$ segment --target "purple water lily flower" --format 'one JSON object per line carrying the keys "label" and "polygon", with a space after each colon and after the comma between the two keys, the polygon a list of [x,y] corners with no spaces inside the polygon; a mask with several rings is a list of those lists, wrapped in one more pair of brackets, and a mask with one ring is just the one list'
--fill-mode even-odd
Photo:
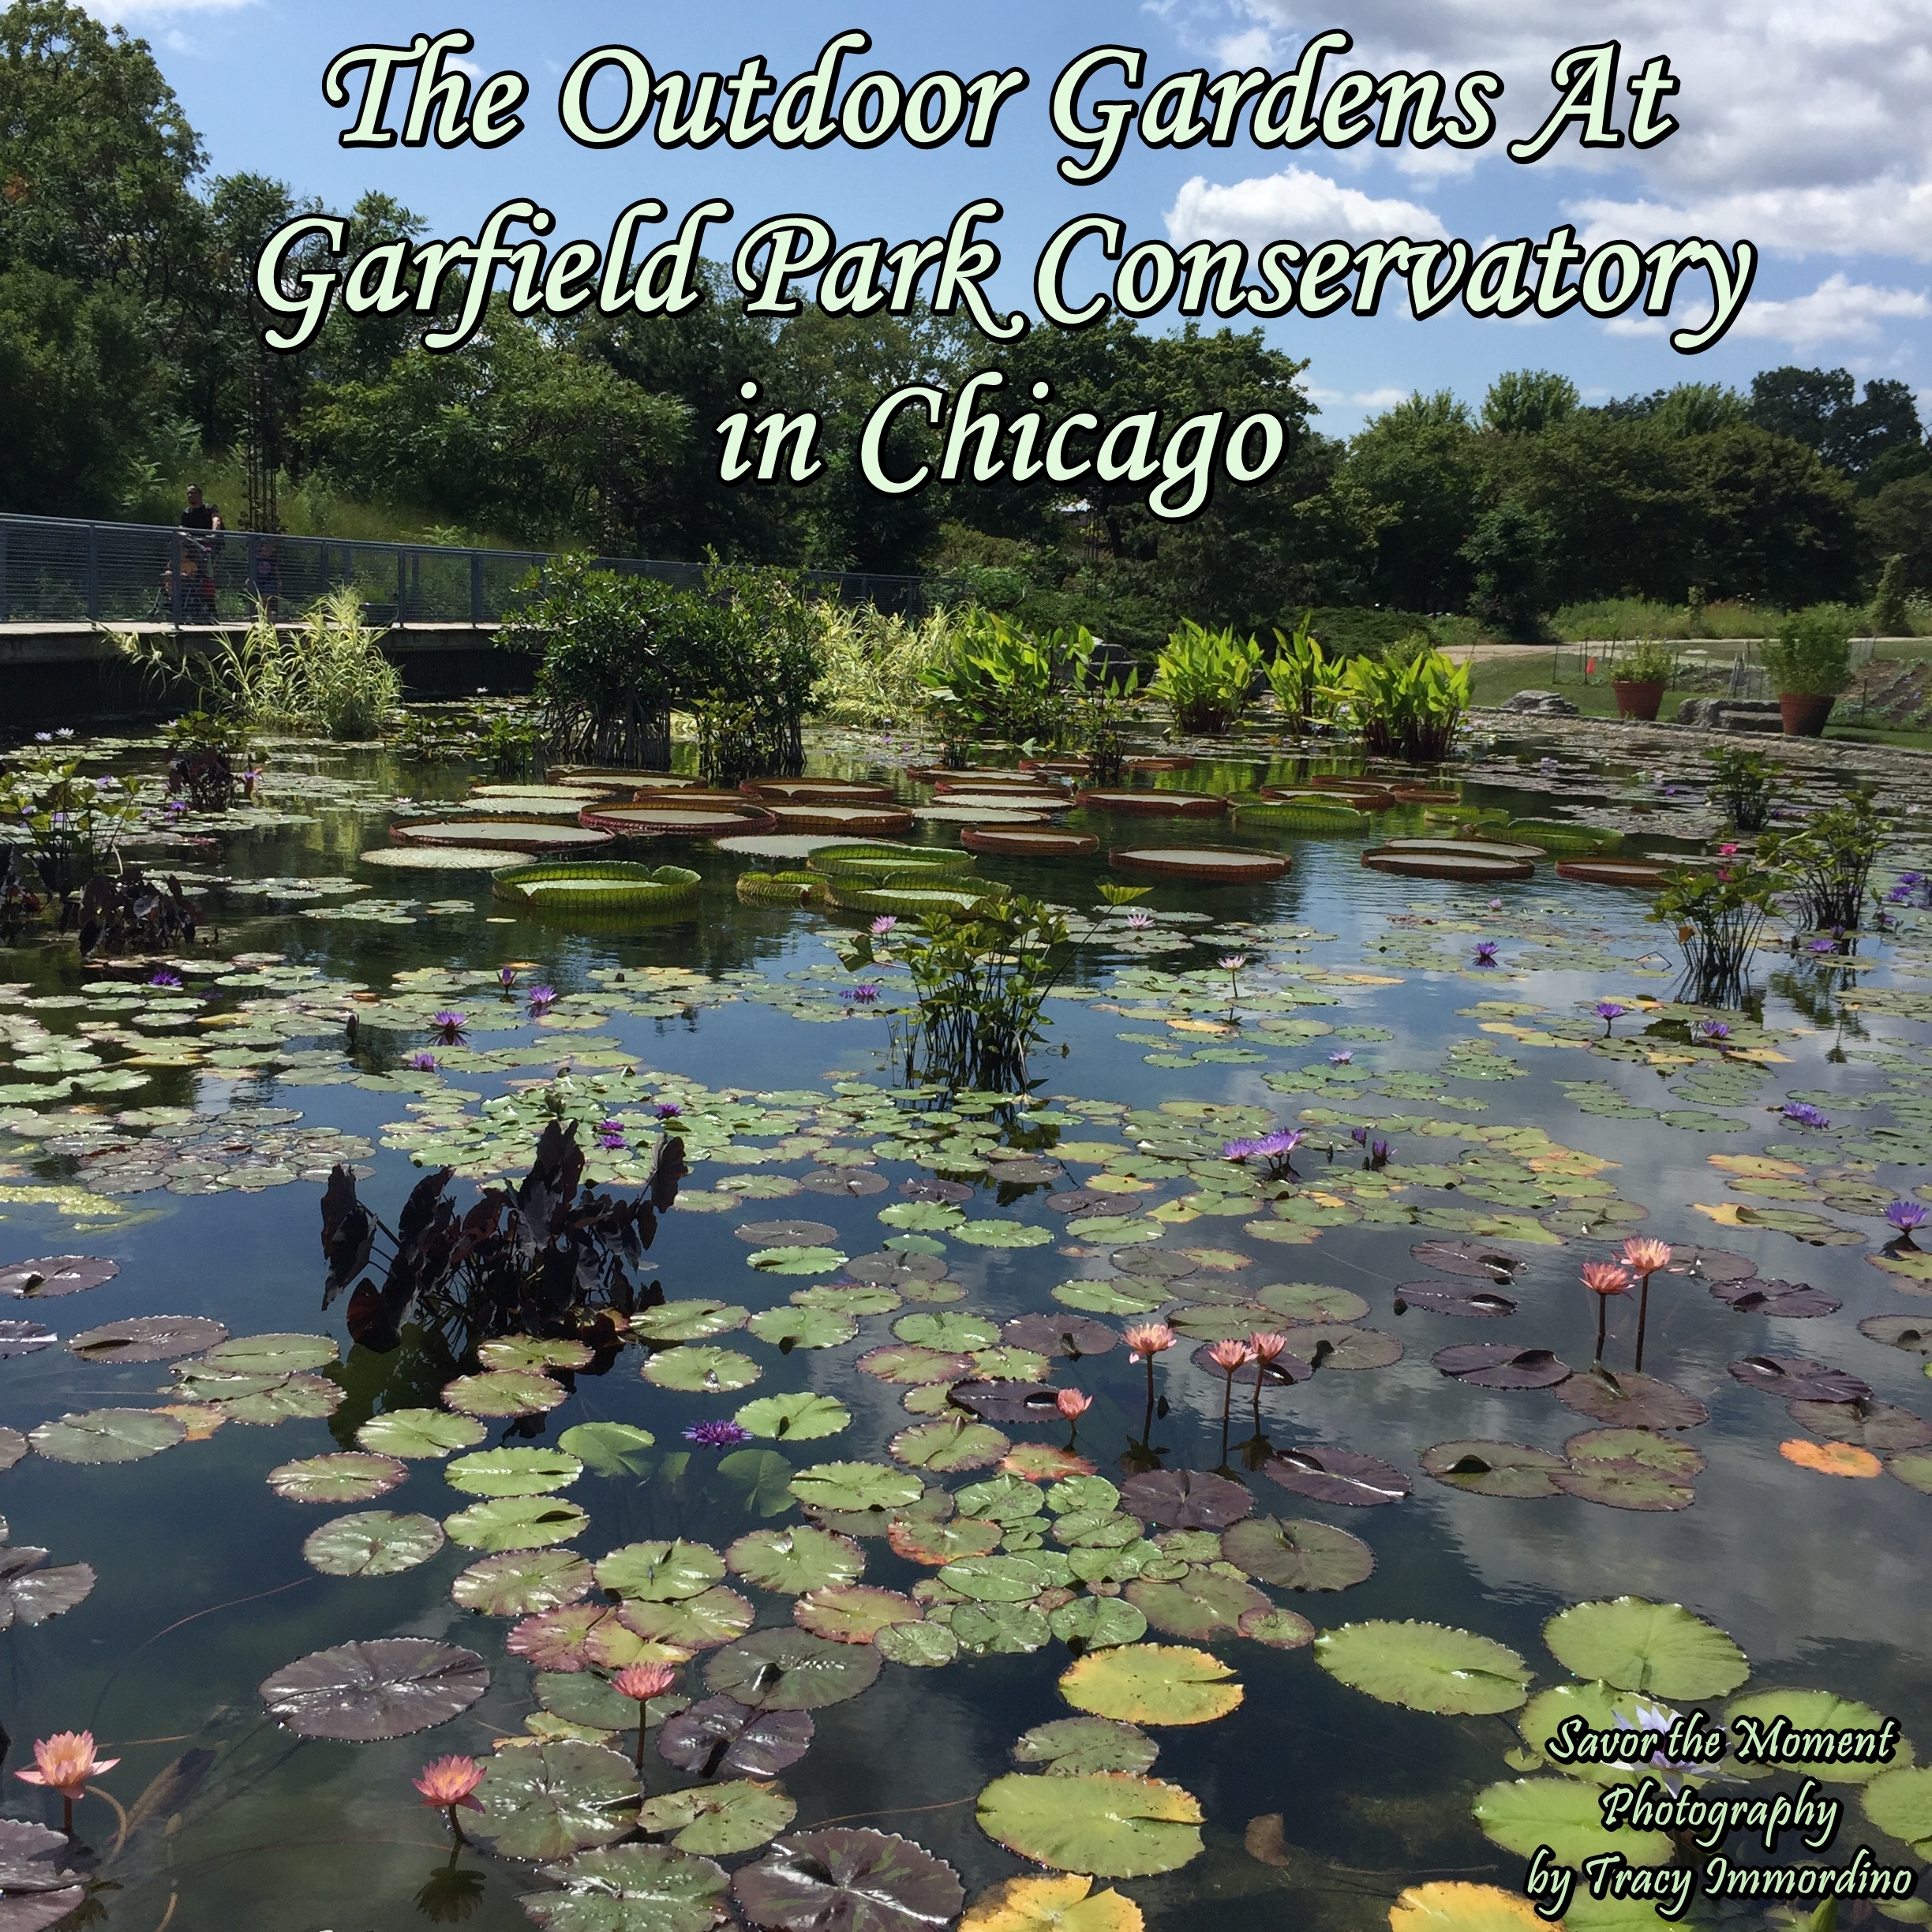
{"label": "purple water lily flower", "polygon": [[1713,1020],[1704,1020],[1698,1023],[1696,1029],[1700,1039],[1708,1044],[1720,1045],[1729,1039],[1732,1030],[1727,1023]]}
{"label": "purple water lily flower", "polygon": [[895,929],[899,922],[897,915],[885,914],[875,918],[871,923],[870,930],[874,935],[882,938],[890,934]]}
{"label": "purple water lily flower", "polygon": [[878,1001],[881,989],[876,984],[863,984],[857,987],[841,991],[840,997],[842,1002],[862,1005],[871,1005]]}
{"label": "purple water lily flower", "polygon": [[166,988],[179,988],[183,983],[180,975],[166,970],[160,970],[152,975],[146,983],[152,987]]}
{"label": "purple water lily flower", "polygon": [[1476,963],[1481,967],[1491,967],[1496,965],[1498,942],[1492,940],[1484,940],[1477,942],[1475,948]]}
{"label": "purple water lily flower", "polygon": [[1606,1000],[1597,1002],[1593,1009],[1596,1016],[1603,1019],[1605,1023],[1605,1038],[1609,1037],[1616,1018],[1624,1017],[1629,1009],[1616,1002]]}
{"label": "purple water lily flower", "polygon": [[1825,1129],[1829,1126],[1829,1119],[1819,1108],[1809,1103],[1789,1103],[1782,1110],[1782,1118],[1793,1125],[1814,1129]]}
{"label": "purple water lily flower", "polygon": [[1909,884],[1902,882],[1891,887],[1885,895],[1885,901],[1889,904],[1900,904],[1909,900],[1913,887]]}
{"label": "purple water lily flower", "polygon": [[504,965],[499,969],[498,977],[500,987],[507,994],[514,986],[519,974],[519,969],[514,966]]}
{"label": "purple water lily flower", "polygon": [[170,815],[179,815],[186,813],[189,807],[185,801],[179,799],[169,799],[165,803],[163,810]]}
{"label": "purple water lily flower", "polygon": [[1620,1711],[1612,1713],[1618,1729],[1653,1734],[1661,1743],[1646,1762],[1664,1774],[1661,1780],[1673,1794],[1683,1788],[1672,1773],[1709,1774],[1709,1767],[1699,1762],[1672,1760],[1664,1747],[1680,1715],[1669,1707],[1641,1702],[1635,1705],[1636,1718],[1634,1722]]}
{"label": "purple water lily flower", "polygon": [[1373,1168],[1379,1169],[1386,1166],[1391,1155],[1391,1144],[1385,1140],[1377,1139],[1371,1141],[1369,1147],[1368,1165]]}
{"label": "purple water lily flower", "polygon": [[440,1010],[433,1016],[431,1022],[432,1037],[444,1045],[459,1045],[465,1043],[466,1037],[464,1028],[466,1015],[462,1013]]}
{"label": "purple water lily flower", "polygon": [[622,1151],[627,1145],[621,1133],[597,1134],[597,1144],[600,1148],[608,1151]]}
{"label": "purple water lily flower", "polygon": [[732,1419],[702,1421],[683,1429],[683,1439],[708,1447],[723,1448],[736,1447],[751,1440],[751,1432]]}
{"label": "purple water lily flower", "polygon": [[554,988],[545,984],[530,987],[526,995],[532,1017],[540,1017],[556,1003],[559,997]]}
{"label": "purple water lily flower", "polygon": [[1328,1054],[1328,1063],[1332,1065],[1346,1065],[1352,1063],[1353,1052],[1349,1050],[1338,1050]]}
{"label": "purple water lily flower", "polygon": [[404,1063],[406,1069],[412,1071],[425,1073],[432,1073],[437,1071],[438,1065],[435,1054],[425,1050],[407,1058]]}
{"label": "purple water lily flower", "polygon": [[1908,1236],[1932,1218],[1932,1211],[1916,1201],[1901,1198],[1893,1200],[1883,1211],[1885,1221],[1901,1234]]}
{"label": "purple water lily flower", "polygon": [[623,1149],[626,1144],[624,1133],[621,1122],[614,1118],[608,1118],[598,1123],[596,1131],[597,1145],[607,1150]]}
{"label": "purple water lily flower", "polygon": [[657,1106],[655,1110],[655,1117],[661,1121],[676,1121],[681,1116],[681,1107],[675,1103],[664,1103]]}

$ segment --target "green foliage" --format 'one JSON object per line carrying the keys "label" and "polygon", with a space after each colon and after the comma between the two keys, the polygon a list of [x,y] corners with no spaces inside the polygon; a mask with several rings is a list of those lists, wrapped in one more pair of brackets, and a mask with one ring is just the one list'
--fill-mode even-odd
{"label": "green foliage", "polygon": [[1074,665],[1074,691],[1068,734],[1073,744],[1086,755],[1088,783],[1099,785],[1118,785],[1125,777],[1127,732],[1135,713],[1140,675],[1137,667],[1121,665],[1096,650],[1094,638],[1083,626],[1054,634],[1062,641]]}
{"label": "green foliage", "polygon": [[1507,498],[1478,521],[1459,553],[1473,570],[1473,587],[1470,601],[1470,612],[1495,634],[1515,641],[1532,642],[1541,637],[1550,575],[1552,534],[1548,522],[1514,498]]}
{"label": "green foliage", "polygon": [[1312,632],[1312,613],[1305,614],[1291,636],[1275,629],[1276,651],[1265,667],[1266,678],[1284,716],[1299,733],[1306,733],[1317,720],[1327,721],[1344,694],[1341,667],[1327,657],[1321,643]]}
{"label": "green foliage", "polygon": [[1255,638],[1237,638],[1233,629],[1211,631],[1189,620],[1172,634],[1159,654],[1148,692],[1169,706],[1174,734],[1189,736],[1223,731],[1240,719],[1262,667],[1262,650]]}
{"label": "green foliage", "polygon": [[1672,684],[1678,672],[1676,656],[1662,642],[1652,638],[1643,638],[1617,657],[1613,675],[1620,681]]}
{"label": "green foliage", "polygon": [[1813,930],[1834,933],[1854,931],[1859,927],[1870,873],[1890,828],[1877,811],[1870,789],[1854,789],[1842,804],[1815,814],[1795,831],[1766,833],[1759,841],[1758,859],[1780,875],[1780,885],[1795,893]]}
{"label": "green foliage", "polygon": [[1092,640],[1085,632],[1054,631],[1039,638],[1000,613],[972,608],[960,613],[941,653],[920,676],[931,702],[978,732],[1020,741],[1058,742],[1066,728],[1069,713],[1069,687]]}
{"label": "green foliage", "polygon": [[1846,690],[1852,682],[1849,645],[1852,627],[1851,613],[1840,605],[1818,604],[1799,612],[1784,620],[1775,639],[1767,639],[1762,647],[1762,661],[1776,689],[1781,694],[1836,695]]}
{"label": "green foliage", "polygon": [[1762,753],[1741,747],[1727,746],[1707,754],[1713,766],[1711,788],[1712,798],[1723,807],[1730,829],[1751,833],[1761,830],[1767,822],[1773,804],[1776,771]]}
{"label": "green foliage", "polygon": [[1879,581],[1866,616],[1866,625],[1873,635],[1881,637],[1911,635],[1912,631],[1903,553],[1894,552],[1885,559]]}
{"label": "green foliage", "polygon": [[1554,372],[1520,370],[1501,373],[1492,384],[1485,396],[1482,410],[1483,427],[1498,434],[1517,436],[1538,434],[1577,413],[1580,401],[1579,392],[1570,379]]}
{"label": "green foliage", "polygon": [[1651,921],[1672,925],[1686,957],[1687,972],[1681,996],[1702,1005],[1735,1008],[1744,1003],[1750,959],[1772,904],[1777,880],[1747,856],[1739,856],[1709,868],[1682,867],[1669,873],[1647,916]]}
{"label": "green foliage", "polygon": [[818,606],[822,678],[818,693],[818,710],[833,724],[863,728],[904,725],[918,717],[928,702],[930,688],[925,676],[947,658],[960,624],[960,612],[942,608],[912,622],[897,614],[886,616],[869,605],[847,606],[826,603]]}
{"label": "green foliage", "polygon": [[0,817],[26,833],[26,849],[47,892],[64,902],[97,874],[118,865],[118,848],[137,826],[139,811],[133,795],[114,778],[95,779],[82,774],[78,758],[51,750],[37,749],[23,755],[0,777]]}
{"label": "green foliage", "polygon": [[1345,667],[1343,678],[1350,711],[1370,754],[1417,763],[1438,762],[1449,755],[1458,724],[1470,702],[1470,673],[1467,666],[1454,664],[1422,636],[1410,652],[1392,653],[1386,659],[1354,658]]}

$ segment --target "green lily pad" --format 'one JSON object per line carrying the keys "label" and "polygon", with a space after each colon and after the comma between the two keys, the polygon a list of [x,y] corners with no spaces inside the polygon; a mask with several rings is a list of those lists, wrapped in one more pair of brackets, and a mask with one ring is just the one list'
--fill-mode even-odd
{"label": "green lily pad", "polygon": [[820,1246],[784,1245],[754,1251],[747,1257],[748,1265],[763,1272],[780,1275],[830,1275],[842,1266],[848,1257],[839,1250]]}
{"label": "green lily pad", "polygon": [[1243,1619],[1273,1608],[1269,1599],[1246,1581],[1195,1565],[1181,1578],[1168,1582],[1137,1578],[1125,1586],[1125,1596],[1153,1627],[1166,1634],[1198,1643],[1239,1635]]}
{"label": "green lily pad", "polygon": [[29,1432],[28,1440],[37,1453],[56,1462],[83,1464],[126,1462],[143,1459],[182,1441],[186,1432],[177,1417],[152,1410],[106,1409],[66,1416],[40,1425]]}
{"label": "green lily pad", "polygon": [[1909,1844],[1916,1859],[1932,1859],[1932,1768],[1907,1768],[1883,1769],[1866,1784],[1861,1799],[1866,1817],[1876,1828]]}
{"label": "green lily pad", "polygon": [[1296,1591],[1335,1592],[1353,1587],[1373,1574],[1376,1560],[1368,1545],[1348,1533],[1316,1521],[1264,1517],[1234,1524],[1221,1533],[1222,1556],[1262,1582]]}
{"label": "green lily pad", "polygon": [[560,1384],[539,1372],[495,1371],[459,1378],[446,1386],[441,1394],[446,1405],[462,1413],[478,1417],[506,1417],[543,1413],[562,1404],[567,1394]]}
{"label": "green lily pad", "polygon": [[979,1795],[976,1821],[987,1836],[1021,1857],[1055,1869],[1111,1878],[1145,1877],[1178,1869],[1200,1854],[1203,1814],[1197,1800],[1178,1786],[1123,1772],[1085,1772],[1054,1777],[1008,1774],[989,1784]]}
{"label": "green lily pad", "polygon": [[949,1384],[965,1379],[973,1373],[973,1358],[968,1354],[942,1351],[911,1343],[891,1343],[872,1350],[859,1357],[856,1365],[863,1372],[897,1386]]}
{"label": "green lily pad", "polygon": [[837,1434],[849,1426],[852,1417],[844,1404],[834,1397],[799,1391],[761,1398],[743,1406],[736,1413],[736,1420],[754,1436],[785,1440],[814,1440]]}
{"label": "green lily pad", "polygon": [[1158,1757],[1159,1743],[1133,1725],[1098,1717],[1086,1717],[1051,1720],[1023,1733],[1011,1752],[1016,1764],[1044,1766],[1048,1775],[1073,1776],[1098,1772],[1144,1773]]}
{"label": "green lily pad", "polygon": [[1048,1245],[1054,1240],[1054,1231],[1044,1226],[1007,1219],[990,1219],[963,1222],[950,1230],[950,1238],[971,1245],[995,1249],[1020,1249]]}
{"label": "green lily pad", "polygon": [[866,1558],[860,1544],[848,1537],[815,1527],[754,1531],[736,1540],[724,1552],[730,1571],[758,1587],[779,1593],[795,1594],[856,1582],[863,1573]]}
{"label": "green lily pad", "polygon": [[713,1394],[730,1392],[747,1387],[760,1378],[762,1371],[751,1358],[739,1352],[702,1345],[683,1345],[653,1356],[642,1366],[643,1379],[656,1386],[686,1392]]}
{"label": "green lily pad", "polygon": [[444,1519],[444,1526],[451,1540],[466,1548],[496,1552],[551,1547],[574,1539],[588,1528],[590,1518],[584,1511],[567,1501],[547,1497],[509,1497],[475,1504]]}
{"label": "green lily pad", "polygon": [[1733,1690],[1749,1676],[1750,1667],[1731,1637],[1679,1605],[1625,1597],[1576,1605],[1552,1619],[1544,1627],[1545,1641],[1557,1660],[1576,1675],[1674,1702],[1701,1700]]}
{"label": "green lily pad", "polygon": [[632,1425],[609,1421],[578,1424],[563,1432],[557,1440],[560,1449],[579,1458],[586,1468],[599,1477],[648,1476],[654,1460],[646,1454],[656,1441],[650,1432]]}
{"label": "green lily pad", "polygon": [[505,1856],[526,1859],[552,1859],[623,1837],[632,1827],[638,1793],[637,1778],[628,1759],[607,1748],[572,1741],[500,1751],[490,1760],[476,1796],[483,1810],[466,1828]]}
{"label": "green lily pad", "polygon": [[511,1335],[481,1342],[477,1351],[480,1361],[487,1369],[539,1371],[551,1368],[575,1368],[585,1366],[593,1359],[593,1351],[583,1342],[567,1339]]}
{"label": "green lily pad", "polygon": [[942,1202],[900,1202],[878,1211],[878,1219],[885,1224],[901,1230],[938,1232],[955,1230],[966,1219],[961,1208]]}
{"label": "green lily pad", "polygon": [[893,1437],[888,1447],[894,1457],[913,1467],[949,1473],[991,1466],[999,1462],[1012,1448],[1010,1440],[998,1429],[964,1416],[949,1416],[944,1419],[904,1429]]}
{"label": "green lily pad", "polygon": [[1492,1714],[1517,1709],[1526,1701],[1530,1672],[1522,1658],[1505,1646],[1473,1633],[1422,1622],[1369,1621],[1324,1632],[1314,1645],[1316,1661],[1340,1680],[1383,1702],[1441,1714]]}
{"label": "green lily pad", "polygon": [[685,1852],[724,1855],[749,1851],[770,1840],[790,1824],[798,1807],[788,1796],[768,1783],[739,1779],[710,1786],[699,1785],[647,1799],[637,1814],[639,1829],[653,1834],[673,1833],[670,1844]]}
{"label": "green lily pad", "polygon": [[373,1511],[339,1517],[316,1530],[303,1543],[302,1555],[314,1569],[333,1576],[375,1576],[394,1574],[414,1567],[436,1555],[444,1545],[444,1533],[435,1519],[426,1515]]}
{"label": "green lily pad", "polygon": [[[1541,1758],[1563,1724],[1573,1717],[1581,1717],[1589,1730],[1609,1732],[1617,1729],[1619,1716],[1629,1726],[1638,1725],[1641,1707],[1655,1708],[1655,1701],[1597,1681],[1561,1684],[1537,1693],[1524,1708],[1516,1721],[1526,1750]],[[1565,1764],[1550,1760],[1549,1768],[1596,1784],[1634,1782],[1655,1773],[1651,1765],[1638,1763],[1611,1763],[1581,1759]]]}
{"label": "green lily pad", "polygon": [[1163,1305],[1168,1296],[1157,1288],[1146,1290],[1120,1280],[1069,1281],[1052,1290],[1052,1298],[1060,1304],[1089,1314],[1128,1316],[1151,1313]]}
{"label": "green lily pad", "polygon": [[938,1668],[953,1661],[960,1650],[960,1641],[949,1627],[928,1620],[889,1625],[881,1630],[874,1641],[875,1647],[889,1661],[910,1668]]}
{"label": "green lily pad", "polygon": [[997,1347],[1001,1339],[1000,1324],[986,1317],[957,1311],[919,1312],[906,1315],[893,1324],[893,1334],[900,1340],[928,1349],[956,1354]]}
{"label": "green lily pad", "polygon": [[1472,1439],[1435,1444],[1423,1452],[1421,1465],[1427,1473],[1449,1486],[1479,1495],[1517,1499],[1543,1498],[1559,1493],[1551,1473],[1565,1471],[1567,1466],[1563,1456],[1513,1443]]}
{"label": "green lily pad", "polygon": [[856,1643],[872,1642],[879,1631],[893,1625],[919,1621],[924,1612],[911,1598],[898,1592],[862,1585],[829,1587],[799,1596],[793,1604],[794,1621],[803,1629],[840,1642]]}
{"label": "green lily pad", "polygon": [[888,1540],[895,1552],[915,1563],[930,1567],[945,1566],[963,1558],[990,1555],[1000,1546],[1004,1533],[1000,1525],[982,1519],[957,1516],[945,1521],[909,1516],[895,1518],[888,1528]]}
{"label": "green lily pad", "polygon": [[358,1428],[356,1440],[361,1447],[374,1452],[406,1459],[436,1459],[484,1441],[489,1432],[484,1423],[474,1418],[436,1410],[406,1408],[380,1413]]}
{"label": "green lily pad", "polygon": [[1493,1784],[1478,1795],[1472,1808],[1477,1825],[1494,1843],[1527,1859],[1544,1846],[1555,1863],[1579,1866],[1585,1859],[1606,1853],[1620,1853],[1632,1866],[1652,1866],[1667,1863],[1675,1852],[1672,1839],[1664,1833],[1639,1831],[1624,1825],[1612,1833],[1604,1829],[1596,1787],[1570,1778],[1533,1778]]}
{"label": "green lily pad", "polygon": [[1364,1297],[1345,1289],[1312,1282],[1271,1284],[1254,1291],[1253,1299],[1264,1308],[1292,1321],[1319,1323],[1351,1323],[1369,1313],[1371,1305]]}
{"label": "green lily pad", "polygon": [[[1731,1742],[1734,1752],[1739,1741],[1735,1726],[1740,1717],[1767,1728],[1780,1716],[1792,1732],[1881,1730],[1885,1720],[1879,1713],[1866,1705],[1822,1690],[1774,1690],[1753,1694],[1727,1706],[1723,1722],[1732,1729]],[[1899,1740],[1891,1762],[1794,1758],[1779,1761],[1773,1768],[1781,1775],[1813,1777],[1822,1782],[1868,1784],[1885,1771],[1908,1766],[1913,1759],[1910,1742]],[[1748,1775],[1763,1775],[1765,1767],[1745,1767]],[[1727,1760],[1726,1769],[1737,1768]]]}
{"label": "green lily pad", "polygon": [[1092,1714],[1142,1724],[1192,1725],[1222,1718],[1241,1704],[1244,1693],[1240,1684],[1230,1683],[1233,1671],[1211,1653],[1185,1646],[1144,1644],[1091,1653],[1076,1661],[1061,1677],[1058,1687],[1068,1702]]}
{"label": "green lily pad", "polygon": [[1563,1454],[1578,1466],[1604,1462],[1619,1466],[1632,1465],[1678,1483],[1687,1483],[1705,1467],[1705,1458],[1690,1443],[1646,1429],[1610,1428],[1586,1432],[1570,1439],[1563,1446]]}
{"label": "green lily pad", "polygon": [[638,1542],[619,1547],[604,1556],[595,1566],[597,1582],[606,1590],[621,1597],[660,1601],[694,1597],[721,1582],[725,1573],[724,1560],[713,1548],[700,1543],[674,1541]]}
{"label": "green lily pad", "polygon": [[[858,1325],[850,1315],[826,1309],[788,1307],[765,1310],[751,1317],[747,1327],[760,1340],[788,1353],[792,1348],[821,1349],[838,1346],[854,1338]],[[894,1294],[891,1305],[898,1305],[898,1297]]]}
{"label": "green lily pad", "polygon": [[962,1647],[976,1655],[1020,1655],[1036,1652],[1051,1641],[1052,1634],[1047,1618],[1028,1604],[965,1602],[953,1607],[949,1627]]}
{"label": "green lily pad", "polygon": [[638,1718],[637,1702],[618,1692],[608,1680],[593,1671],[538,1672],[534,1687],[541,1708],[570,1723],[612,1732],[634,1728]]}
{"label": "green lily pad", "polygon": [[964,1557],[946,1565],[940,1572],[940,1580],[960,1595],[983,1603],[1027,1603],[1046,1589],[1065,1586],[1073,1578],[1067,1559],[1058,1553],[1042,1550],[1026,1553]]}
{"label": "green lily pad", "polygon": [[727,1499],[741,1513],[769,1517],[784,1512],[792,1504],[790,1486],[794,1466],[777,1450],[747,1448],[736,1451],[721,1458],[706,1493],[713,1497]]}
{"label": "green lily pad", "polygon": [[886,1511],[904,1508],[924,1493],[921,1480],[883,1465],[861,1462],[818,1464],[799,1471],[791,1481],[791,1492],[799,1503],[809,1507],[841,1512]]}
{"label": "green lily pad", "polygon": [[270,1334],[232,1338],[207,1350],[203,1360],[239,1372],[277,1375],[319,1368],[337,1360],[338,1345],[329,1337],[305,1334]]}
{"label": "green lily pad", "polygon": [[1000,1475],[962,1488],[954,1495],[958,1510],[962,1515],[987,1519],[1009,1526],[1043,1512],[1046,1503],[1041,1489],[1035,1484],[1013,1475]]}
{"label": "green lily pad", "polygon": [[1150,1619],[1136,1606],[1119,1598],[1084,1593],[1049,1612],[1047,1619],[1052,1634],[1062,1643],[1080,1643],[1087,1651],[1138,1642],[1146,1634]]}
{"label": "green lily pad", "polygon": [[874,1646],[833,1642],[795,1628],[775,1628],[759,1631],[713,1653],[704,1667],[706,1687],[757,1709],[810,1710],[829,1706],[859,1695],[875,1680],[882,1663]]}
{"label": "green lily pad", "polygon": [[448,1465],[444,1474],[451,1486],[465,1493],[487,1496],[528,1496],[551,1493],[567,1487],[580,1477],[585,1466],[577,1456],[556,1449],[493,1448],[460,1457]]}
{"label": "green lily pad", "polygon": [[671,1846],[640,1843],[588,1851],[564,1862],[542,1867],[542,1875],[565,1888],[524,1895],[519,1900],[528,1916],[546,1932],[710,1932],[730,1917],[724,1902],[729,1878],[723,1868],[710,1860],[677,1851]]}
{"label": "green lily pad", "polygon": [[631,1331],[642,1339],[655,1343],[697,1342],[746,1326],[749,1312],[744,1307],[713,1299],[672,1300],[631,1318]]}
{"label": "green lily pad", "polygon": [[347,1452],[318,1456],[281,1465],[269,1472],[267,1480],[271,1488],[286,1500],[335,1504],[371,1500],[396,1488],[407,1476],[406,1466],[393,1458],[367,1452]]}
{"label": "green lily pad", "polygon": [[648,1642],[675,1646],[692,1651],[715,1647],[743,1635],[753,1624],[756,1616],[752,1604],[736,1592],[720,1586],[676,1601],[627,1601],[620,1615],[624,1626]]}
{"label": "green lily pad", "polygon": [[590,1563],[575,1552],[555,1548],[517,1549],[485,1557],[464,1571],[451,1583],[451,1596],[461,1606],[482,1614],[520,1617],[541,1614],[577,1603],[593,1589],[595,1577]]}

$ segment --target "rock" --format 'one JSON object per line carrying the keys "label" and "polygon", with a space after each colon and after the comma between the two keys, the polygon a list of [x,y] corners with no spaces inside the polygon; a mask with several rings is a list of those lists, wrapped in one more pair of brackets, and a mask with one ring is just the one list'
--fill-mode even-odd
{"label": "rock", "polygon": [[1574,702],[1556,691],[1534,689],[1519,691],[1510,698],[1501,709],[1513,713],[1545,716],[1573,717],[1578,715],[1578,708]]}
{"label": "rock", "polygon": [[1680,702],[1676,721],[1680,724],[1730,732],[1782,732],[1782,714],[1776,699],[1748,699],[1717,696],[1687,698]]}

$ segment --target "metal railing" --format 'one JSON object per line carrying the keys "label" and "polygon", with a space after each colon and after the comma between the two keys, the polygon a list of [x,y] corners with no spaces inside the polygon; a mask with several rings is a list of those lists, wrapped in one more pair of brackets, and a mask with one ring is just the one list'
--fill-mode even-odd
{"label": "metal railing", "polygon": [[[546,566],[556,553],[380,542],[0,515],[0,623],[108,623],[195,627],[247,622],[261,603],[274,615],[294,615],[337,586],[353,586],[361,593],[371,621],[396,625],[448,623],[494,626],[509,612],[528,573]],[[844,603],[869,602],[889,614],[923,615],[938,586],[920,577],[806,571],[799,574],[808,588]],[[630,558],[598,558],[599,567],[661,578],[683,589],[698,586],[705,567],[695,564]]]}

